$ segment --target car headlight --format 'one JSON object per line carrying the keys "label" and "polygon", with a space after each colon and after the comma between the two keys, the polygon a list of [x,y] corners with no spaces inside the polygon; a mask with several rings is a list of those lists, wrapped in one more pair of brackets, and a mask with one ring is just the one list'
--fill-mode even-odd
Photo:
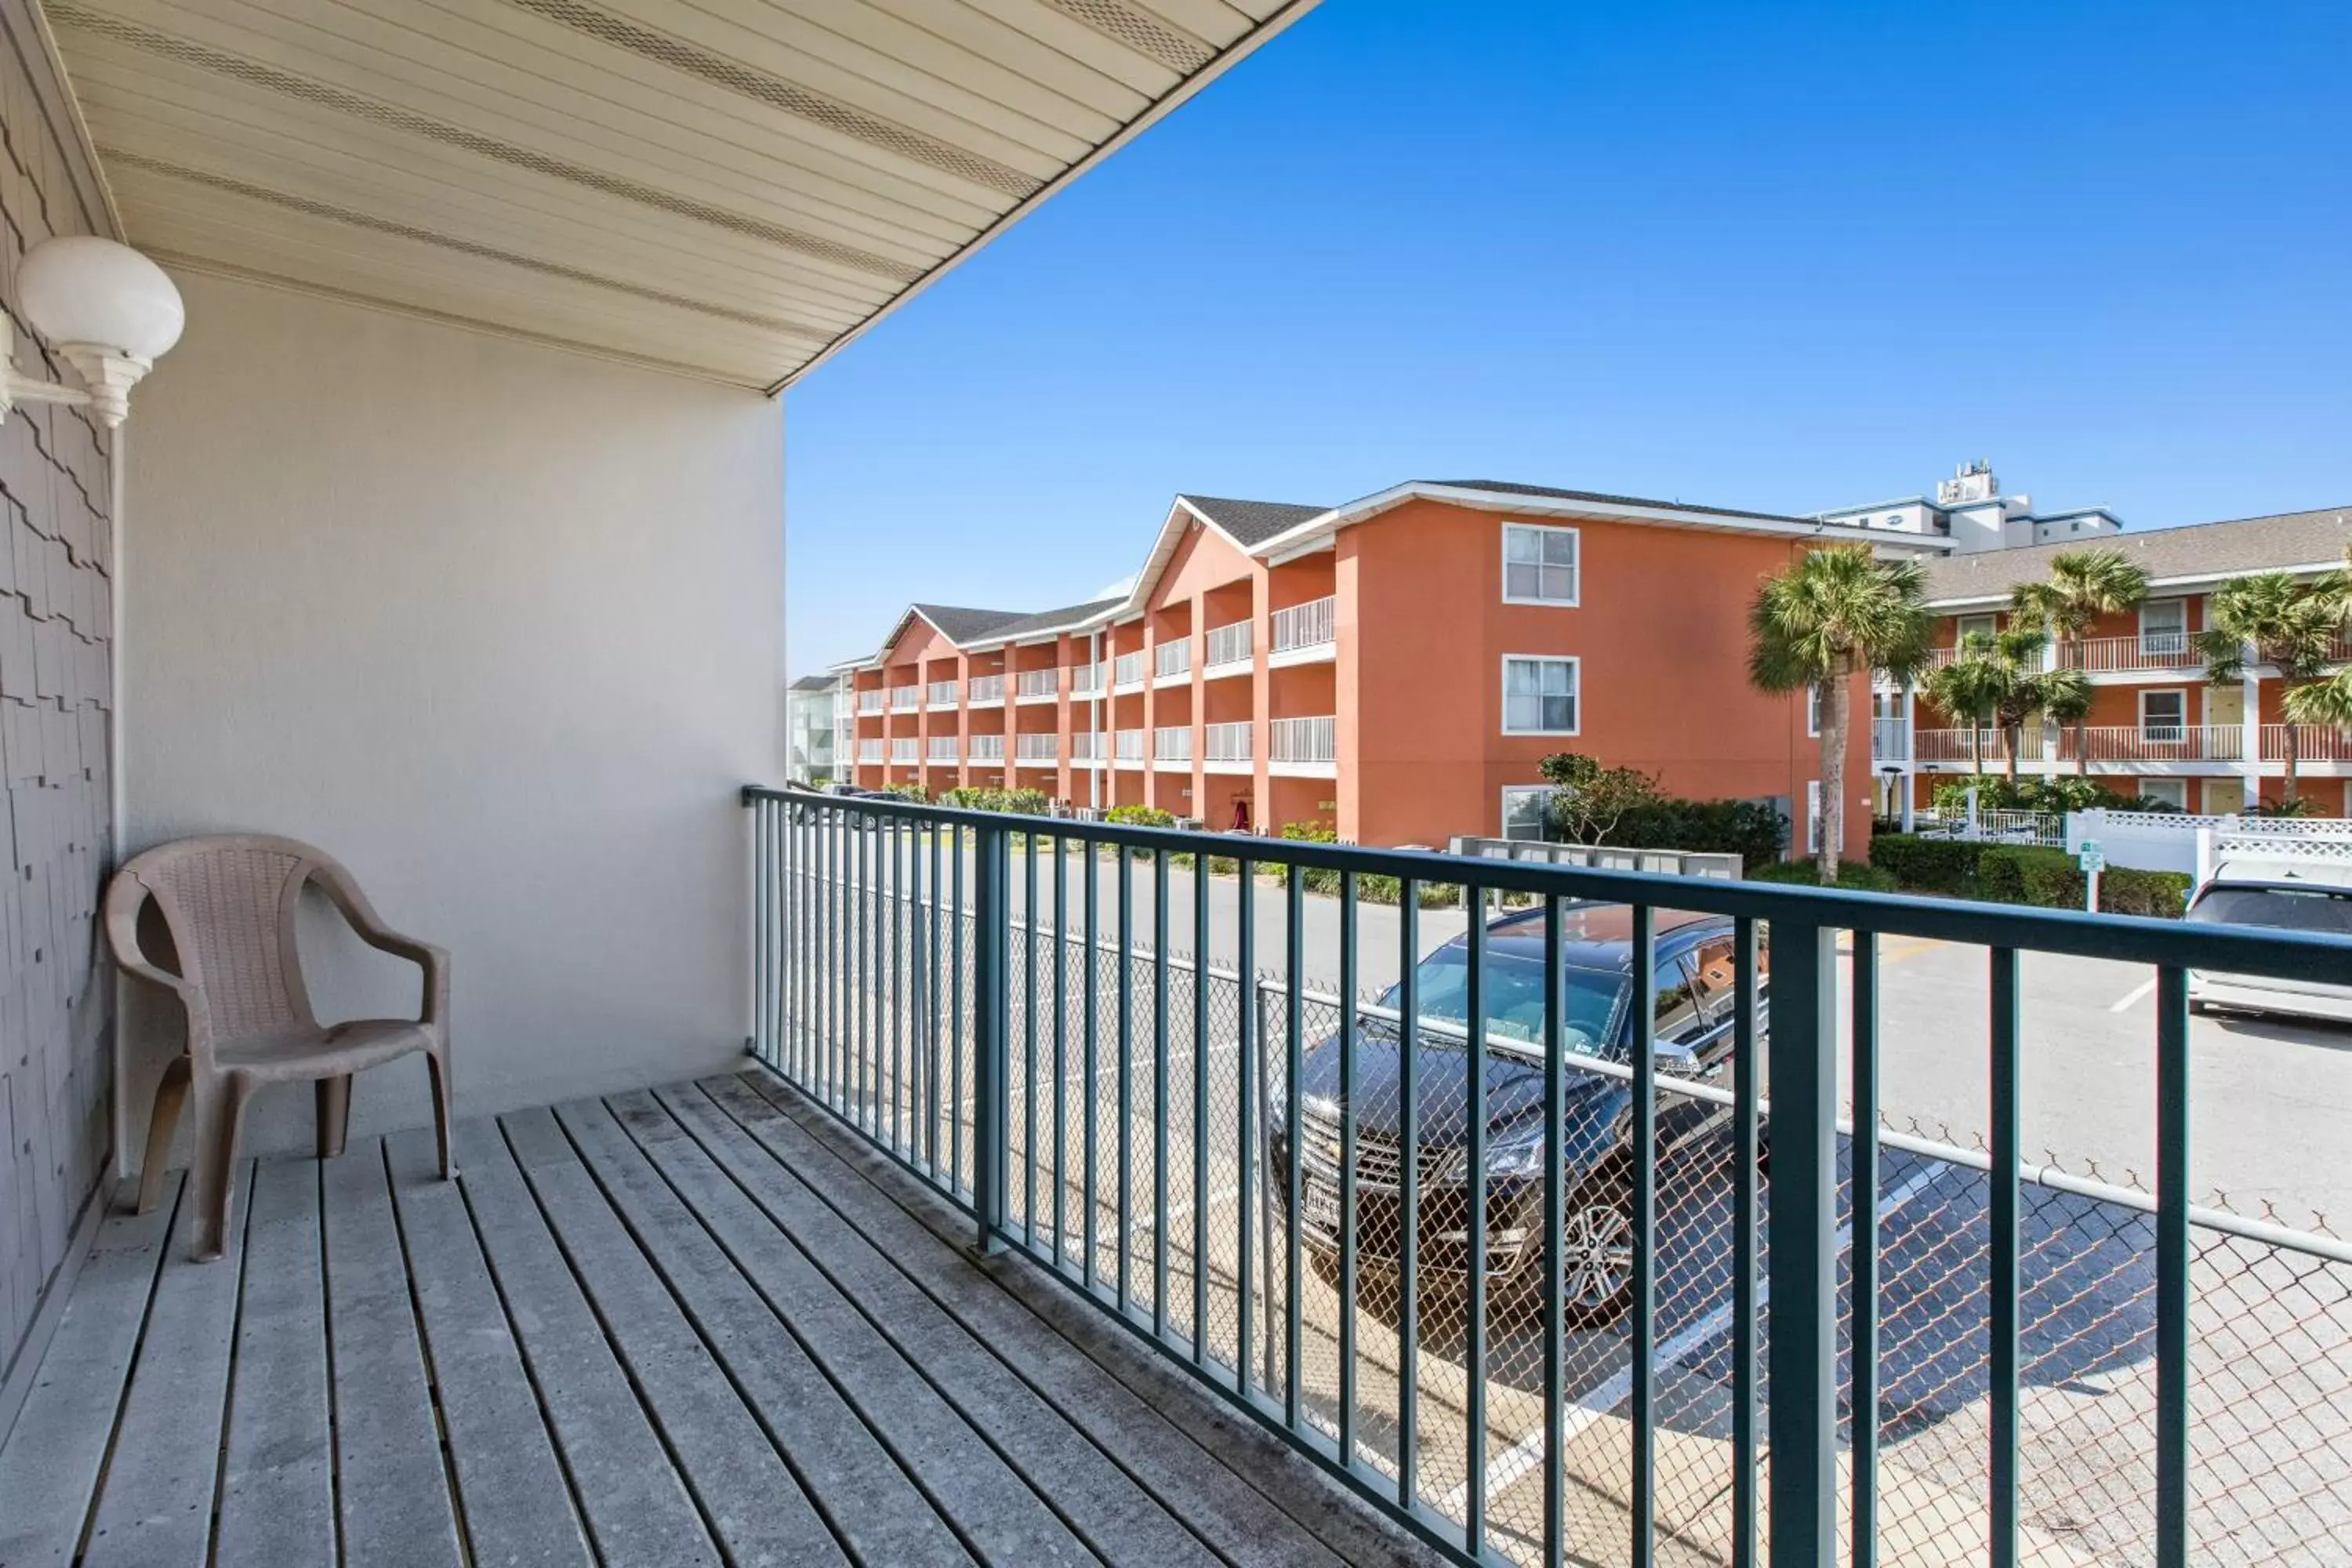
{"label": "car headlight", "polygon": [[1539,1124],[1489,1145],[1486,1152],[1489,1177],[1534,1177],[1542,1174],[1545,1163],[1546,1145],[1542,1128]]}

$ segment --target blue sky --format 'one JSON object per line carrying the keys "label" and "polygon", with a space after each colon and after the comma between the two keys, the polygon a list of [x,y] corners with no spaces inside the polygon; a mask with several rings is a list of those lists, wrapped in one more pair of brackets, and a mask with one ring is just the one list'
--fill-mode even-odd
{"label": "blue sky", "polygon": [[1134,570],[1175,490],[1331,504],[1412,478],[1495,478],[1801,512],[1921,491],[1960,458],[1982,455],[2042,506],[2107,503],[2139,528],[2352,502],[2352,125],[2342,89],[2352,11],[2342,0],[1862,3],[1796,0],[1586,0],[1585,4],[1330,0],[787,393],[788,654],[794,675],[871,649],[908,599],[1030,609],[1069,603]]}

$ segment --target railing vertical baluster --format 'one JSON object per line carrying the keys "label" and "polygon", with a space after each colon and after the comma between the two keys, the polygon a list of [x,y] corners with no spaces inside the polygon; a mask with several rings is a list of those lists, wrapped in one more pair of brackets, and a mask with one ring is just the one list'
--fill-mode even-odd
{"label": "railing vertical baluster", "polygon": [[875,825],[873,814],[866,812],[858,814],[856,846],[856,886],[857,931],[852,987],[855,1089],[852,1100],[854,1123],[870,1134],[872,1131],[871,1057],[870,1036],[872,1020],[873,963],[874,952],[871,933]]}
{"label": "railing vertical baluster", "polygon": [[1058,830],[1054,840],[1053,864],[1054,888],[1053,1053],[1054,1073],[1053,1116],[1053,1254],[1057,1269],[1066,1262],[1066,1076],[1067,871],[1066,853],[1066,835]]}
{"label": "railing vertical baluster", "polygon": [[944,826],[935,822],[929,832],[930,906],[928,936],[929,980],[926,1076],[929,1088],[929,1111],[925,1129],[927,1169],[936,1184],[940,1171],[938,1142],[942,1114],[940,1062],[942,1017],[941,922],[948,916],[942,906],[943,883],[942,867]]}
{"label": "railing vertical baluster", "polygon": [[1412,1509],[1418,1494],[1417,1453],[1419,1316],[1420,1141],[1418,941],[1418,881],[1406,876],[1399,881],[1398,1084],[1399,1100],[1399,1216],[1398,1298],[1399,1366],[1396,1495],[1400,1508]]}
{"label": "railing vertical baluster", "polygon": [[931,1016],[931,975],[927,961],[929,923],[925,893],[926,834],[920,822],[910,819],[908,824],[909,881],[908,914],[909,927],[908,959],[911,975],[912,1010],[909,1021],[909,1120],[907,1154],[910,1163],[919,1166],[923,1162],[930,1078],[929,1022]]}
{"label": "railing vertical baluster", "polygon": [[2190,1086],[2186,970],[2164,965],[2158,971],[2156,1289],[2157,1295],[2156,1549],[2158,1568],[2185,1568],[2188,1562],[2189,1335],[2191,1253],[2189,1226]]}
{"label": "railing vertical baluster", "polygon": [[1772,1226],[1768,1278],[1771,1311],[1769,1344],[1771,1568],[1832,1568],[1836,1552],[1837,1267],[1837,1102],[1835,930],[1791,915],[1772,920],[1769,1062],[1772,1103]]}
{"label": "railing vertical baluster", "polygon": [[1464,1544],[1465,1554],[1477,1560],[1485,1553],[1487,1437],[1486,1398],[1487,1359],[1486,1310],[1487,1265],[1487,1123],[1486,1078],[1486,1025],[1485,974],[1486,946],[1486,889],[1475,884],[1465,888],[1465,1115],[1466,1169],[1465,1291],[1465,1454]]}
{"label": "railing vertical baluster", "polygon": [[1081,1039],[1085,1087],[1082,1130],[1085,1178],[1082,1212],[1083,1245],[1082,1281],[1091,1292],[1097,1284],[1098,1127],[1098,847],[1092,840],[1081,839],[1083,891],[1082,945],[1084,1026]]}
{"label": "railing vertical baluster", "polygon": [[1167,1230],[1169,1216],[1168,1170],[1169,1160],[1170,1059],[1167,949],[1170,925],[1168,873],[1169,865],[1165,850],[1153,850],[1154,926],[1153,969],[1154,1101],[1153,1228],[1153,1331],[1155,1339],[1165,1341],[1168,1323],[1167,1303],[1169,1260]]}
{"label": "railing vertical baluster", "polygon": [[1880,1194],[1878,984],[1876,933],[1857,928],[1852,934],[1850,994],[1853,1133],[1851,1138],[1851,1415],[1853,1568],[1874,1568],[1877,1559],[1877,1452],[1879,1391],[1879,1308],[1878,1208]]}
{"label": "railing vertical baluster", "polygon": [[1303,1311],[1300,1291],[1304,1264],[1303,1212],[1304,1194],[1301,1148],[1301,1080],[1303,1069],[1303,868],[1291,862],[1286,874],[1286,1064],[1285,1125],[1286,1219],[1285,1357],[1286,1419],[1292,1430],[1300,1430],[1304,1420],[1301,1373],[1303,1355]]}
{"label": "railing vertical baluster", "polygon": [[1132,1128],[1132,1010],[1133,921],[1132,852],[1126,845],[1114,845],[1117,854],[1116,892],[1118,900],[1116,963],[1117,1021],[1116,1130],[1118,1163],[1116,1185],[1118,1247],[1116,1275],[1117,1305],[1124,1317],[1131,1303]]}
{"label": "railing vertical baluster", "polygon": [[1245,1397],[1249,1390],[1255,1342],[1253,1259],[1255,1205],[1256,1199],[1257,1085],[1256,996],[1255,975],[1255,910],[1253,862],[1244,856],[1237,860],[1236,963],[1237,1006],[1236,1095],[1238,1124],[1236,1137],[1236,1327],[1235,1388]]}
{"label": "railing vertical baluster", "polygon": [[900,1152],[905,1073],[906,975],[901,952],[904,919],[904,889],[900,869],[904,836],[902,820],[894,816],[883,818],[884,894],[887,914],[887,1015],[890,1033],[886,1079],[887,1110],[883,1124],[887,1148],[895,1154]]}
{"label": "railing vertical baluster", "polygon": [[1543,998],[1544,1102],[1542,1373],[1545,1462],[1540,1559],[1546,1568],[1559,1568],[1565,1555],[1565,1309],[1564,1282],[1565,1159],[1564,1152],[1566,1072],[1564,1060],[1563,930],[1559,898],[1547,895],[1543,903]]}
{"label": "railing vertical baluster", "polygon": [[974,1202],[980,1250],[990,1253],[1002,1247],[1008,1203],[1007,1076],[1009,993],[1006,950],[1010,938],[1007,886],[1010,876],[1007,830],[992,826],[977,829],[975,850],[977,889],[975,934],[975,1052],[979,1091],[974,1147]]}
{"label": "railing vertical baluster", "polygon": [[840,813],[829,806],[821,812],[820,841],[817,858],[824,974],[821,977],[819,1000],[821,1097],[831,1109],[839,1110],[839,986],[842,969],[840,948],[838,849]]}
{"label": "railing vertical baluster", "polygon": [[1033,831],[1023,834],[1024,871],[1023,921],[1024,930],[1023,1095],[1024,1137],[1024,1203],[1023,1229],[1025,1245],[1034,1252],[1036,1240],[1038,1066],[1037,963],[1042,935],[1039,910],[1037,866],[1037,835]]}
{"label": "railing vertical baluster", "polygon": [[950,950],[950,1089],[953,1109],[949,1129],[951,1192],[962,1190],[965,1172],[963,1127],[968,1100],[966,1002],[964,978],[966,831],[960,826],[953,829],[950,854],[951,882]]}
{"label": "railing vertical baluster", "polygon": [[1734,1110],[1732,1447],[1732,1568],[1758,1568],[1758,1518],[1757,1476],[1759,1457],[1758,1279],[1760,1258],[1759,1162],[1760,1158],[1759,1076],[1758,1070],[1759,951],[1756,921],[1744,915],[1734,919],[1735,1009],[1733,1076]]}
{"label": "railing vertical baluster", "polygon": [[1340,1131],[1339,1395],[1337,1424],[1340,1460],[1351,1473],[1357,1467],[1357,1363],[1358,1267],[1356,1058],[1358,1027],[1357,963],[1358,888],[1355,871],[1341,873],[1339,941],[1339,1062]]}
{"label": "railing vertical baluster", "polygon": [[764,1029],[767,1013],[769,895],[768,879],[769,841],[769,809],[762,802],[752,815],[751,871],[753,906],[751,938],[751,972],[748,1039],[753,1055],[765,1055]]}
{"label": "railing vertical baluster", "polygon": [[1632,1048],[1631,1053],[1632,1254],[1629,1413],[1631,1417],[1630,1558],[1633,1568],[1651,1568],[1655,1557],[1655,1262],[1657,1102],[1654,1036],[1657,1005],[1654,910],[1638,903],[1631,910]]}
{"label": "railing vertical baluster", "polygon": [[1210,1058],[1210,857],[1197,852],[1193,858],[1194,939],[1192,1057],[1193,1060],[1192,1241],[1192,1344],[1195,1366],[1205,1366],[1207,1351],[1210,1257],[1208,1165],[1211,1159],[1208,1134]]}
{"label": "railing vertical baluster", "polygon": [[1990,950],[1990,1054],[1989,1215],[1990,1433],[1989,1568],[2016,1568],[2018,1537],[2017,1472],[2019,1372],[2020,1204],[2020,1010],[2018,951],[1999,946]]}

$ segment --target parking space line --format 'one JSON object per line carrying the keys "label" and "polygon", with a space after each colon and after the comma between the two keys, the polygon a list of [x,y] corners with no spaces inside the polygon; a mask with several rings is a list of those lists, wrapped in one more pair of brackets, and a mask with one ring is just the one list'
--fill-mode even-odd
{"label": "parking space line", "polygon": [[2119,1014],[2125,1012],[2151,994],[2157,987],[2157,979],[2151,976],[2108,1007],[2110,1012]]}

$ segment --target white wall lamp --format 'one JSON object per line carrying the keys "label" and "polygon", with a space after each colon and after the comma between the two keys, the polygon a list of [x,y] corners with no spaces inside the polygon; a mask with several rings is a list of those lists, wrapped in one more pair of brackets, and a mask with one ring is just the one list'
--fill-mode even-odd
{"label": "white wall lamp", "polygon": [[22,400],[89,406],[102,426],[113,431],[127,416],[129,392],[177,341],[184,325],[184,309],[177,289],[161,268],[131,247],[99,237],[58,237],[42,241],[28,250],[16,274],[18,302],[28,322],[73,367],[87,390],[26,374],[15,366],[13,322],[0,314],[0,421]]}

